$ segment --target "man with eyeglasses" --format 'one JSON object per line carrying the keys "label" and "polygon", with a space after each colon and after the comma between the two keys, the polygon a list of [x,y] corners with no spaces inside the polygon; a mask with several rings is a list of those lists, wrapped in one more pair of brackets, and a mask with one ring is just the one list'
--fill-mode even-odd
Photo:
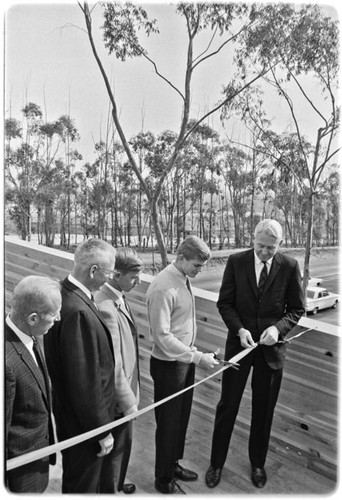
{"label": "man with eyeglasses", "polygon": [[[59,282],[43,276],[27,276],[18,283],[14,290],[11,302],[11,310],[5,321],[5,367],[6,371],[5,378],[6,384],[5,389],[6,431],[5,435],[6,459],[11,459],[48,446],[54,443],[54,437],[51,413],[51,392],[47,371],[39,341],[48,330],[59,317],[61,306],[61,296]],[[54,464],[56,459],[54,454],[6,472],[5,483],[9,491],[17,493],[43,493],[48,485],[49,475],[49,464]]]}
{"label": "man with eyeglasses", "polygon": [[[78,245],[74,257],[74,264],[72,272],[62,283],[62,299],[61,320],[53,326],[44,339],[46,359],[53,390],[53,404],[58,440],[62,441],[107,424],[114,420],[116,404],[114,386],[115,363],[111,334],[101,314],[93,301],[93,293],[97,290],[113,275],[115,263],[115,249],[105,241],[94,238],[85,241]],[[62,493],[114,493],[113,464],[113,435],[107,432],[62,451]]]}

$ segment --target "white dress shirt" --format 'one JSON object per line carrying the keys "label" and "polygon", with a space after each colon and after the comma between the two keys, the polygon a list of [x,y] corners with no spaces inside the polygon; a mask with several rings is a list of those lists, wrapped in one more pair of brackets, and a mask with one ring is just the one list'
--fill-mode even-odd
{"label": "white dress shirt", "polygon": [[90,300],[92,300],[92,294],[89,289],[88,289],[74,277],[70,274],[69,274],[68,278],[71,283],[72,283],[79,288],[87,295]]}
{"label": "white dress shirt", "polygon": [[113,287],[107,282],[106,284],[108,288],[112,290],[117,296],[120,302],[121,306],[127,313],[130,317],[130,312],[127,308],[126,306],[126,302],[124,297],[124,293],[121,291]]}
{"label": "white dress shirt", "polygon": [[[256,276],[256,282],[258,285],[259,281],[261,272],[263,268],[263,261],[259,259],[259,258],[254,251],[255,274]],[[267,274],[269,275],[273,259],[273,256],[272,258],[266,261],[267,270]]]}

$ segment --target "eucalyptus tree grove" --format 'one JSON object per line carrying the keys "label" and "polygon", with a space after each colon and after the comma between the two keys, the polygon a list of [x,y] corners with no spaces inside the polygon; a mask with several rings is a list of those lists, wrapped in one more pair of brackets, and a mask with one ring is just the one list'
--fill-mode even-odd
{"label": "eucalyptus tree grove", "polygon": [[[286,3],[178,3],[173,6],[180,30],[184,29],[183,66],[175,68],[173,54],[174,42],[169,44],[168,76],[161,71],[162,61],[156,61],[146,49],[159,42],[158,20],[148,17],[148,5],[109,1],[95,4],[79,3],[94,66],[104,84],[110,107],[107,129],[94,145],[95,160],[81,163],[82,157],[75,147],[80,135],[73,120],[68,114],[50,122],[45,121],[39,105],[29,102],[23,107],[21,121],[9,116],[5,123],[5,181],[9,215],[15,220],[23,238],[30,239],[34,219],[40,242],[55,245],[55,233],[60,234],[60,245],[70,248],[72,234],[110,239],[113,245],[157,246],[164,266],[168,260],[167,251],[172,252],[189,230],[205,239],[211,247],[214,242],[242,247],[250,245],[254,227],[259,217],[282,217],[285,223],[285,242],[306,247],[304,282],[307,286],[311,244],[338,243],[338,223],[339,181],[337,164],[339,115],[336,97],[339,65],[337,24],[317,5],[297,5]],[[125,107],[112,83],[124,75],[128,60],[137,58],[152,69],[152,75],[176,105],[177,125],[163,130],[143,130],[130,138],[124,129]],[[200,71],[222,64],[222,56],[227,66],[226,79],[221,82],[221,91],[210,90],[201,112],[195,97],[201,84]],[[287,111],[288,123],[276,123],[278,110],[268,107],[271,92]],[[108,76],[106,67],[116,68],[120,62],[121,73]],[[96,41],[102,35],[104,47],[98,47]],[[235,125],[241,132],[238,138],[232,132]],[[183,71],[181,79],[173,78],[177,71]],[[218,131],[219,119],[223,127]]]}
{"label": "eucalyptus tree grove", "polygon": [[[292,134],[284,133],[280,136],[265,127],[255,113],[255,108],[248,103],[248,117],[263,131],[261,140],[264,150],[272,159],[275,169],[280,175],[281,182],[289,182],[290,177],[294,178],[302,196],[307,200],[307,230],[303,285],[306,289],[309,277],[309,265],[314,225],[314,202],[317,197],[324,173],[335,159],[339,149],[336,139],[340,120],[336,96],[338,84],[339,62],[339,36],[337,23],[325,16],[319,6],[312,4],[297,6],[285,3],[275,7],[271,4],[265,4],[259,13],[263,13],[263,23],[256,23],[241,35],[237,52],[238,56],[247,78],[269,65],[270,71],[262,78],[270,88],[274,88],[287,105],[292,119],[291,125],[294,131]],[[230,103],[226,103],[224,112],[229,113]],[[303,121],[303,112],[308,119]],[[310,137],[308,128],[312,129]]]}
{"label": "eucalyptus tree grove", "polygon": [[[5,165],[6,199],[10,204],[11,215],[15,219],[23,238],[30,240],[32,231],[32,215],[35,210],[38,222],[38,232],[43,232],[45,236],[45,243],[50,247],[54,242],[54,235],[56,231],[55,211],[57,199],[61,204],[65,196],[70,200],[70,182],[65,183],[65,179],[70,179],[70,172],[75,160],[80,158],[79,152],[71,148],[71,144],[78,140],[78,133],[71,118],[65,114],[54,122],[44,122],[41,109],[37,104],[29,103],[22,109],[24,120],[24,125],[18,120],[11,118],[5,121]],[[66,209],[66,213],[70,215],[70,210]]]}
{"label": "eucalyptus tree grove", "polygon": [[[148,35],[159,33],[155,20],[149,20],[146,10],[139,6],[131,3],[107,2],[102,4],[104,20],[103,29],[104,43],[110,55],[114,55],[119,60],[124,61],[129,57],[142,57],[153,66],[157,77],[162,79],[180,98],[179,128],[176,141],[153,189],[146,182],[139,169],[139,164],[123,130],[118,111],[118,106],[106,72],[95,45],[92,30],[92,12],[87,2],[78,4],[83,11],[91,48],[103,78],[112,107],[113,120],[131,167],[138,179],[149,201],[151,215],[163,265],[167,265],[167,254],[160,223],[158,207],[163,185],[175,165],[181,150],[189,136],[195,131],[197,126],[264,75],[271,68],[267,64],[260,72],[247,81],[237,73],[232,78],[231,82],[222,82],[226,85],[223,97],[217,96],[218,103],[193,123],[192,127],[188,127],[191,116],[191,106],[193,75],[195,70],[228,46],[238,41],[239,37],[255,23],[261,23],[256,6],[235,3],[212,4],[208,3],[179,3],[176,7],[176,11],[184,19],[188,42],[185,48],[186,65],[184,77],[184,88],[179,88],[158,71],[158,67],[141,44],[138,35],[140,31]],[[208,31],[209,42],[205,50],[195,54],[196,39],[204,30]],[[238,26],[233,35],[230,31],[234,29],[234,21],[238,21]]]}
{"label": "eucalyptus tree grove", "polygon": [[[221,110],[227,115],[238,96],[253,88],[260,79],[277,86],[291,108],[291,99],[283,82],[290,81],[299,87],[304,96],[311,102],[300,82],[300,76],[309,73],[314,75],[328,94],[330,112],[328,118],[311,103],[323,121],[318,130],[311,172],[301,134],[296,128],[309,183],[310,197],[314,196],[324,165],[329,162],[334,153],[331,149],[332,141],[337,129],[338,117],[333,91],[333,87],[337,72],[337,28],[335,23],[323,16],[318,7],[310,5],[299,7],[289,4],[199,3],[179,3],[174,7],[181,18],[187,35],[187,44],[184,48],[186,63],[182,88],[176,85],[158,70],[158,62],[152,59],[143,45],[143,36],[159,37],[156,19],[150,20],[146,10],[140,5],[110,1],[101,4],[103,12],[103,39],[109,55],[121,61],[136,57],[144,58],[153,67],[156,77],[162,79],[169,89],[179,97],[179,126],[174,143],[152,186],[147,183],[139,168],[139,160],[125,134],[118,111],[119,104],[116,99],[103,63],[100,58],[93,36],[92,11],[87,2],[78,4],[82,10],[92,51],[101,74],[112,106],[112,115],[115,126],[132,169],[147,197],[155,233],[163,264],[167,264],[167,254],[160,222],[159,207],[163,187],[170,173],[177,168],[177,161],[187,140],[208,117]],[[191,106],[195,71],[228,47],[235,52],[230,81],[222,82],[223,91],[221,96],[210,96],[213,105],[189,126],[192,113]],[[203,49],[196,45],[199,35],[205,32],[208,37],[208,45]],[[324,159],[319,159],[318,153],[322,153],[322,140],[326,141]],[[312,234],[312,215],[308,220],[308,234]],[[307,246],[308,257],[311,240],[308,236]]]}

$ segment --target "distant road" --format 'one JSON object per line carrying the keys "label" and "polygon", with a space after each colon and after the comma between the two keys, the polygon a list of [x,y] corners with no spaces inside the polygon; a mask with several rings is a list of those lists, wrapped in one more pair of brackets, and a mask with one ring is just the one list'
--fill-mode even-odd
{"label": "distant road", "polygon": [[[316,257],[312,258],[310,269],[311,277],[322,278],[323,281],[321,286],[334,293],[340,293],[340,289],[339,285],[340,275],[339,260],[337,255],[329,255],[328,257],[320,258]],[[207,268],[202,271],[197,277],[191,280],[194,287],[200,288],[217,293],[219,292],[225,265],[214,267],[209,264]],[[322,321],[335,325],[342,325],[342,320],[340,316],[342,312],[342,300],[337,307],[337,309],[330,309],[319,311],[316,317],[318,321]]]}
{"label": "distant road", "polygon": [[[340,288],[339,284],[340,276],[339,259],[338,250],[322,250],[314,251],[310,260],[310,271],[311,277],[323,278],[322,286],[335,293],[340,293]],[[210,263],[195,279],[191,280],[194,287],[201,288],[208,291],[218,293],[220,287],[225,266],[224,264],[219,264],[213,265]],[[342,300],[335,310],[329,310],[319,311],[317,315],[317,320],[323,321],[335,325],[342,325],[342,318],[340,318],[340,311],[342,314]],[[160,257],[158,252],[148,252],[140,254],[146,264],[160,262]],[[302,251],[294,249],[293,254],[298,260],[301,270],[303,269],[303,262]],[[16,235],[6,235],[6,239],[15,243],[20,238]],[[217,257],[222,257],[227,255],[227,251],[213,251],[213,255]],[[33,235],[32,242],[37,244],[37,235]],[[172,261],[176,255],[169,255],[169,260]],[[78,243],[83,238],[79,235]]]}

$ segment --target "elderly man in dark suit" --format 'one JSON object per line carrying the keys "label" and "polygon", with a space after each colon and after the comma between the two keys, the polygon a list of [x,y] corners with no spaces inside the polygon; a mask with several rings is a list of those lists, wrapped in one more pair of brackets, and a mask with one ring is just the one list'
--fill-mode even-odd
{"label": "elderly man in dark suit", "polygon": [[[115,263],[115,249],[105,241],[94,238],[83,242],[77,247],[74,257],[74,266],[72,272],[62,283],[62,299],[61,320],[55,324],[45,337],[44,342],[47,365],[51,379],[53,392],[53,407],[56,424],[58,439],[62,441],[107,424],[114,420],[115,412],[114,370],[115,366],[113,346],[110,332],[101,314],[95,305],[92,294],[112,276]],[[62,493],[114,493],[113,468],[113,435],[107,432],[62,451],[62,464],[63,470]]]}
{"label": "elderly man in dark suit", "polygon": [[220,313],[228,329],[225,357],[228,360],[244,348],[258,346],[241,360],[239,370],[227,370],[223,373],[221,398],[217,406],[212,442],[211,463],[206,475],[207,487],[214,487],[219,483],[240,403],[251,367],[253,367],[252,384],[252,413],[249,443],[249,458],[251,465],[251,480],[256,487],[262,488],[266,482],[265,464],[274,410],[280,389],[286,346],[284,342],[286,335],[297,323],[305,310],[300,271],[296,260],[278,251],[282,240],[282,228],[276,220],[267,219],[260,222],[255,229],[254,249],[230,255],[225,270],[217,304]]}
{"label": "elderly man in dark suit", "polygon": [[[11,306],[11,313],[6,317],[5,326],[5,350],[6,386],[5,390],[6,430],[5,436],[6,452],[6,458],[11,459],[48,446],[54,443],[54,438],[51,414],[51,398],[49,380],[43,355],[39,345],[39,340],[59,317],[61,302],[60,286],[58,282],[46,277],[36,276],[28,276],[20,281],[14,290]],[[55,456],[45,457],[17,468],[10,470],[6,473],[6,486],[11,492],[20,493],[43,493],[48,485],[49,475],[49,463],[55,464]]]}
{"label": "elderly man in dark suit", "polygon": [[[103,285],[95,295],[95,301],[105,320],[111,332],[114,347],[115,365],[116,419],[119,419],[138,410],[139,398],[138,333],[135,321],[125,295],[140,283],[140,275],[143,263],[134,249],[130,248],[119,248],[116,253],[115,270],[113,278]],[[127,494],[133,493],[137,487],[131,483],[124,483],[128,467],[132,445],[133,419],[113,429],[114,439],[114,472],[115,487],[118,492],[122,491]]]}

